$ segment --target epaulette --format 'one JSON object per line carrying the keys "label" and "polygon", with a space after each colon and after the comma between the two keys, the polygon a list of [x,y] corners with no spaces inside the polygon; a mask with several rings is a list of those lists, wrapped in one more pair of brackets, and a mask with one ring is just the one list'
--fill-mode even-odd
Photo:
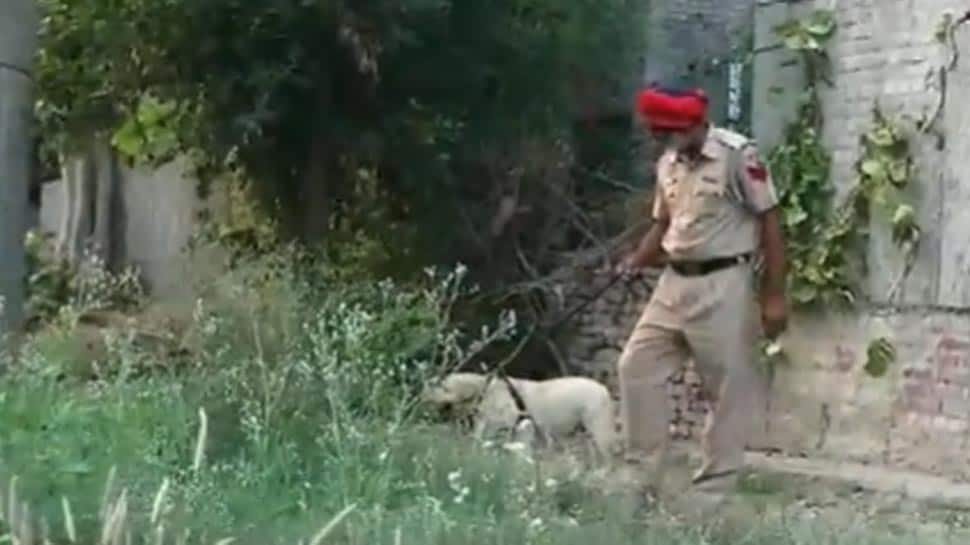
{"label": "epaulette", "polygon": [[716,140],[726,146],[733,149],[741,149],[754,142],[752,140],[744,135],[728,129],[718,127],[711,130],[711,136]]}

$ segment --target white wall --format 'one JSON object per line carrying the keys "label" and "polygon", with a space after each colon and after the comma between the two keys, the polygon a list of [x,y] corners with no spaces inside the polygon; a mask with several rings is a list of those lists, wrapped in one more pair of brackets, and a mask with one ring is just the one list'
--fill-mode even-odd
{"label": "white wall", "polygon": [[[867,286],[872,303],[850,316],[799,317],[786,341],[795,360],[776,382],[769,443],[835,458],[852,458],[970,477],[970,327],[970,186],[964,166],[970,153],[970,107],[964,97],[970,83],[970,67],[964,61],[950,74],[946,106],[939,124],[945,136],[945,148],[937,150],[935,137],[910,135],[918,172],[913,194],[924,236],[916,265],[897,300],[888,301],[887,292],[903,265],[883,226],[875,224],[869,255],[872,270]],[[829,50],[832,61],[834,86],[824,92],[825,140],[833,154],[832,180],[843,193],[853,183],[860,136],[868,128],[876,102],[889,114],[919,119],[936,101],[938,92],[927,83],[927,74],[945,59],[945,49],[933,39],[935,30],[947,9],[961,15],[970,7],[963,0],[821,0],[817,2],[758,2],[756,32],[754,133],[765,150],[777,143],[802,84],[800,69],[789,54],[777,48],[772,26],[816,7],[834,7],[839,27]],[[887,378],[870,378],[861,370],[870,339],[886,335],[899,350],[899,360]],[[970,24],[957,32],[959,47],[970,51]],[[785,90],[780,96],[770,90],[774,86]]]}
{"label": "white wall", "polygon": [[[120,262],[138,265],[149,288],[156,297],[165,298],[185,297],[191,294],[189,262],[183,251],[197,225],[198,214],[205,209],[220,209],[220,192],[214,190],[211,197],[203,202],[196,193],[197,182],[188,171],[184,161],[176,161],[155,169],[121,167],[120,197],[116,214],[117,225],[112,226],[113,236],[118,237],[116,248],[120,253]],[[63,184],[55,180],[44,185],[40,215],[40,228],[46,232],[57,233],[64,210]],[[207,265],[196,260],[193,266],[197,267]]]}

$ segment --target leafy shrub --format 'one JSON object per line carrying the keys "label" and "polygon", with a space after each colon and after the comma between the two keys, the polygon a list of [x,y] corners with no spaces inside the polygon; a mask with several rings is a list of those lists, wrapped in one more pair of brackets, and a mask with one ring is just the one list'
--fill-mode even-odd
{"label": "leafy shrub", "polygon": [[117,273],[111,272],[101,258],[94,254],[85,254],[81,263],[75,266],[53,255],[48,238],[33,229],[27,233],[25,240],[28,273],[27,282],[27,313],[32,319],[41,323],[50,322],[59,317],[75,320],[89,312],[105,310],[132,311],[140,307],[145,301],[145,291],[137,268],[130,266]]}

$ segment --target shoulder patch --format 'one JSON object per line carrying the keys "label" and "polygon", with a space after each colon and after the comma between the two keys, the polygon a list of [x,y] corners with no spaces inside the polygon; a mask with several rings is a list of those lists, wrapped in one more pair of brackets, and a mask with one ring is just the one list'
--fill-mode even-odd
{"label": "shoulder patch", "polygon": [[712,136],[718,141],[728,147],[734,149],[741,149],[748,145],[753,143],[753,141],[747,137],[739,133],[726,129],[718,127],[712,131]]}

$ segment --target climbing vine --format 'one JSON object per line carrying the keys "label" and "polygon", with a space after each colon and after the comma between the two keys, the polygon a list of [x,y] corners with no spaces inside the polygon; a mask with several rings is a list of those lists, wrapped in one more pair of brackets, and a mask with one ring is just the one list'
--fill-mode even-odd
{"label": "climbing vine", "polygon": [[918,129],[921,134],[932,133],[937,137],[937,148],[941,150],[945,147],[945,141],[942,132],[937,129],[936,124],[945,106],[948,87],[948,74],[956,67],[960,57],[960,52],[956,37],[956,32],[960,26],[970,21],[970,9],[958,18],[951,12],[944,13],[939,22],[934,33],[934,39],[947,49],[946,60],[929,74],[928,81],[932,79],[932,84],[935,88],[937,96],[931,111],[918,122]]}
{"label": "climbing vine", "polygon": [[823,121],[819,92],[821,85],[828,83],[828,57],[824,48],[837,29],[831,11],[819,10],[803,20],[788,21],[775,29],[786,48],[802,57],[807,85],[798,106],[796,119],[787,127],[783,140],[769,155],[769,162],[779,188],[782,216],[789,256],[789,291],[795,306],[801,308],[827,308],[852,306],[859,297],[858,281],[866,272],[865,250],[871,220],[882,221],[890,227],[893,241],[906,257],[904,273],[893,285],[892,296],[912,265],[920,234],[914,208],[906,202],[905,191],[913,176],[913,165],[906,136],[898,123],[884,115],[878,107],[874,108],[872,124],[860,139],[861,152],[855,168],[856,178],[846,195],[839,197],[830,179],[831,156],[821,140]]}
{"label": "climbing vine", "polygon": [[[901,127],[876,108],[873,113],[873,126],[862,138],[862,154],[857,164],[858,181],[854,191],[857,223],[868,222],[870,214],[889,225],[892,241],[904,256],[904,266],[901,274],[892,285],[887,297],[890,301],[894,298],[901,284],[913,266],[921,234],[914,207],[907,201],[905,193],[913,178],[914,167],[908,141]],[[865,233],[864,225],[859,225],[861,232]]]}
{"label": "climbing vine", "polygon": [[[887,297],[892,300],[914,264],[921,233],[914,207],[906,200],[906,191],[915,176],[908,137],[899,122],[886,116],[878,106],[873,108],[871,125],[860,138],[860,155],[855,165],[855,181],[844,195],[838,195],[830,179],[831,156],[821,140],[823,120],[819,91],[821,84],[829,83],[826,43],[837,30],[832,12],[819,10],[803,20],[788,21],[775,29],[786,48],[801,57],[807,84],[798,106],[796,119],[787,127],[783,140],[768,156],[780,193],[782,217],[789,254],[789,289],[794,305],[799,308],[827,308],[853,306],[859,297],[858,281],[867,273],[866,252],[873,221],[888,225],[892,241],[904,256],[904,267],[899,277],[893,282]],[[897,356],[895,348],[887,338],[881,337],[871,341],[866,351],[865,372],[874,377],[883,376]],[[775,345],[763,350],[769,366],[786,359],[783,349]],[[951,43],[956,23],[950,18],[938,35],[941,42]],[[923,134],[933,124],[942,105],[938,105],[933,114],[916,128]],[[945,70],[941,70],[942,84],[945,89]]]}
{"label": "climbing vine", "polygon": [[790,20],[775,28],[775,32],[782,40],[783,46],[800,57],[805,73],[806,88],[800,97],[795,119],[787,127],[783,140],[769,155],[769,161],[780,195],[783,227],[785,231],[789,263],[789,291],[795,305],[800,307],[820,305],[829,306],[851,303],[854,297],[851,281],[848,247],[852,233],[846,216],[840,215],[834,206],[835,191],[830,179],[831,156],[820,138],[823,122],[819,92],[819,86],[827,81],[829,62],[825,46],[837,29],[831,12],[818,10],[803,20]]}

